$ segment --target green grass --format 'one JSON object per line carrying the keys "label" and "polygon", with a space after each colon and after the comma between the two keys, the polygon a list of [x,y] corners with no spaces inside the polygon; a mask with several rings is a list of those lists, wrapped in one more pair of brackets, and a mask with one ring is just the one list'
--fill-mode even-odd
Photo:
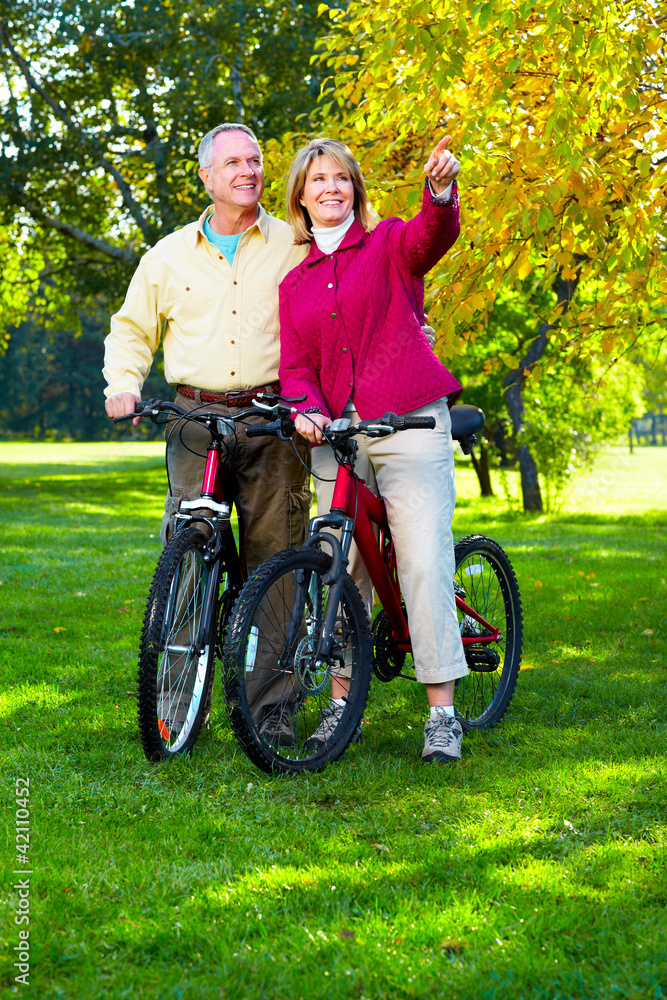
{"label": "green grass", "polygon": [[213,725],[203,733],[192,757],[155,767],[144,760],[135,725],[135,659],[142,609],[156,559],[164,478],[159,444],[0,445],[2,522],[0,653],[4,864],[0,980],[2,997],[24,989],[14,982],[17,895],[13,892],[14,778],[30,776],[30,988],[39,998],[295,998],[480,998],[656,998],[667,995],[666,838],[667,800],[667,578],[664,500],[667,495],[667,448],[611,449],[595,474],[579,479],[560,515],[528,518],[513,517],[502,497],[481,502],[468,464],[460,463],[455,534],[486,532],[506,547],[519,578],[525,613],[525,666],[507,716],[495,730],[465,738],[463,760],[454,769],[422,766],[423,691],[402,681],[372,687],[363,743],[319,776],[273,780],[256,771],[236,747],[225,719],[218,681]]}

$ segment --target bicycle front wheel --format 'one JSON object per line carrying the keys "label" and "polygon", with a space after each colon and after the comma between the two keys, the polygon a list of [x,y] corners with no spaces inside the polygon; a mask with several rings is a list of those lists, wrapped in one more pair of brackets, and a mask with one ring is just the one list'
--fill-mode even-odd
{"label": "bicycle front wheel", "polygon": [[[330,556],[310,548],[285,550],[267,561],[249,578],[238,599],[229,625],[224,653],[224,683],[227,708],[233,731],[248,758],[266,773],[316,771],[342,756],[350,742],[360,738],[361,722],[369,691],[371,654],[369,621],[358,589],[346,573],[335,617],[334,644],[327,663],[316,657],[330,590],[324,579],[331,566]],[[331,701],[333,680],[347,692],[341,707]]]}
{"label": "bicycle front wheel", "polygon": [[499,633],[499,638],[492,642],[482,641],[490,634],[488,629],[470,614],[457,607],[461,637],[470,641],[463,644],[470,673],[456,682],[454,702],[456,712],[465,730],[490,728],[498,723],[506,711],[514,692],[520,668],[523,626],[521,601],[516,577],[506,554],[498,544],[485,536],[471,535],[459,541],[455,547],[455,592],[467,605]]}
{"label": "bicycle front wheel", "polygon": [[213,680],[216,638],[217,594],[211,593],[219,570],[203,559],[207,538],[196,527],[187,527],[176,532],[162,553],[155,572],[145,615],[141,639],[138,686],[138,717],[141,740],[146,757],[153,762],[192,750],[204,720]]}

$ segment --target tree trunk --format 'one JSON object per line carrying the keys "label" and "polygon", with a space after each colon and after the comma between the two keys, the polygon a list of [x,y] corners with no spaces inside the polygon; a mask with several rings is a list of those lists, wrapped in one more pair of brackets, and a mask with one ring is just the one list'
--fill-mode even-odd
{"label": "tree trunk", "polygon": [[470,451],[473,466],[477,475],[480,487],[480,496],[485,497],[494,496],[490,475],[489,451],[485,446],[483,440],[480,443],[480,458],[477,459],[473,450]]}
{"label": "tree trunk", "polygon": [[[555,326],[545,322],[531,343],[529,349],[517,368],[503,379],[506,403],[513,426],[514,434],[518,436],[525,423],[524,417],[525,409],[522,397],[523,373],[525,368],[531,369],[542,357],[549,340],[549,334]],[[537,466],[527,446],[521,444],[517,450],[520,469],[524,511],[543,511],[543,503],[538,478]],[[563,307],[560,315],[564,315],[575,292],[579,279],[579,271],[574,279],[568,281],[558,276],[554,286],[557,296],[557,304]]]}
{"label": "tree trunk", "polygon": [[521,446],[517,449],[519,462],[524,511],[543,511],[543,503],[539,483],[537,466],[527,446]]}
{"label": "tree trunk", "polygon": [[493,432],[493,440],[495,447],[499,453],[500,459],[499,463],[501,468],[513,468],[515,464],[515,460],[508,452],[508,440],[505,434],[505,428],[503,422],[499,420],[496,425]]}

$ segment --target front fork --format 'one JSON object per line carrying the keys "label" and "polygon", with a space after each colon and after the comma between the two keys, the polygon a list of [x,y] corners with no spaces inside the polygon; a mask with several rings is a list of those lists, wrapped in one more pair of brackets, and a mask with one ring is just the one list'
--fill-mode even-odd
{"label": "front fork", "polygon": [[[303,546],[315,548],[322,544],[328,545],[331,549],[332,561],[331,568],[322,578],[322,583],[329,587],[322,626],[319,634],[317,648],[314,653],[315,670],[330,662],[332,658],[343,659],[334,653],[335,637],[335,627],[354,526],[353,520],[341,514],[329,513],[312,519],[309,535]],[[298,570],[296,577],[296,590],[293,608],[288,629],[286,648],[289,657],[301,638],[301,614],[310,584],[310,574],[303,570]],[[326,527],[333,527],[341,530],[341,540],[327,531],[319,530]]]}
{"label": "front fork", "polygon": [[[199,620],[198,630],[193,642],[193,654],[198,657],[211,642],[215,642],[216,636],[211,635],[212,624],[217,622],[217,608],[223,549],[222,535],[229,525],[230,508],[228,504],[216,504],[209,499],[200,499],[193,501],[182,501],[179,509],[177,531],[187,526],[202,522],[208,526],[211,533],[203,552],[203,559],[210,569],[206,584],[202,613]],[[197,513],[197,509],[210,509],[213,505],[218,516],[211,518]],[[176,600],[178,587],[169,597],[170,602]],[[180,513],[184,506],[187,513]],[[169,620],[169,615],[165,613],[165,620]]]}

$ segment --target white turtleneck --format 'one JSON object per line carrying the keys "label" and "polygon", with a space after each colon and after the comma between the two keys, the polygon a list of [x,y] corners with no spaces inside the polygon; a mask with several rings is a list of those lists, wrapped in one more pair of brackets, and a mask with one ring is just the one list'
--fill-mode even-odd
{"label": "white turtleneck", "polygon": [[326,254],[330,254],[337,250],[345,235],[353,223],[355,218],[353,210],[345,221],[334,227],[318,228],[312,227],[313,237],[319,249]]}

